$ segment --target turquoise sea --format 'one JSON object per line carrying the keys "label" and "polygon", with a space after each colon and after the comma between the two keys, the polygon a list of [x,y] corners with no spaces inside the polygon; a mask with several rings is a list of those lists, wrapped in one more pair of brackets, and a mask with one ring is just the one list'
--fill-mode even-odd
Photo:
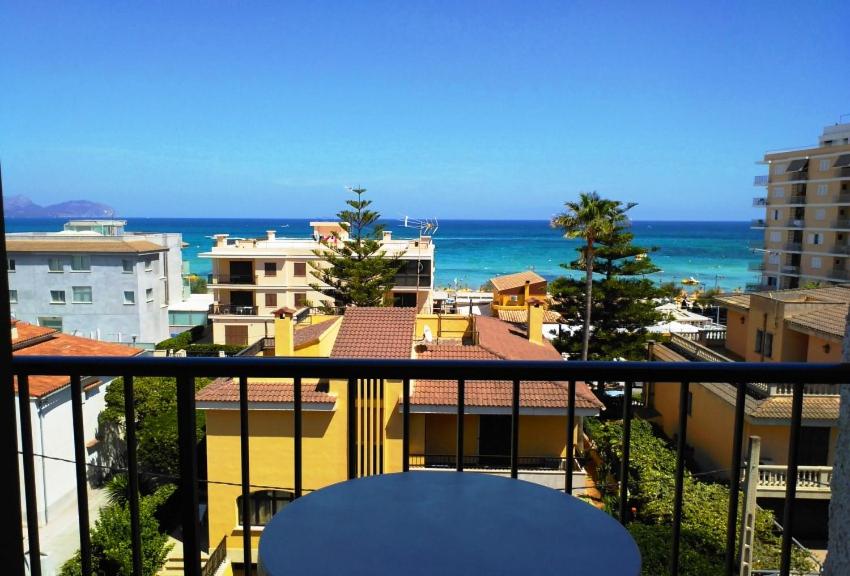
{"label": "turquoise sea", "polygon": [[[575,259],[578,241],[564,239],[543,220],[522,221],[442,220],[434,236],[436,248],[436,283],[441,286],[458,285],[477,287],[493,276],[531,269],[550,279],[568,272],[558,265]],[[663,270],[652,277],[659,281],[677,281],[692,276],[710,287],[732,290],[756,280],[755,273],[747,270],[748,264],[761,259],[748,248],[750,242],[762,239],[762,231],[749,229],[749,222],[708,222],[634,221],[632,226],[638,245],[659,248],[651,257]],[[213,234],[224,233],[240,237],[264,237],[267,229],[275,229],[278,236],[304,237],[310,234],[309,219],[204,219],[127,218],[129,231],[181,232],[188,246],[183,253],[194,273],[205,274],[211,270],[209,261],[198,258],[198,254],[211,248]],[[7,231],[59,231],[65,221],[60,219],[11,219],[6,222]],[[384,224],[397,237],[414,237],[418,232],[399,221],[387,220]]]}

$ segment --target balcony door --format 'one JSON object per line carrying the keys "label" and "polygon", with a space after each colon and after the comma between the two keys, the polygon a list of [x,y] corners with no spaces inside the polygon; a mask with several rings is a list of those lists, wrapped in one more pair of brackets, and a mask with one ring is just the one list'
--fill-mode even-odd
{"label": "balcony door", "polygon": [[481,415],[479,426],[479,453],[481,466],[506,468],[510,466],[511,440],[511,417],[507,415]]}
{"label": "balcony door", "polygon": [[824,466],[828,465],[829,448],[830,440],[830,428],[826,427],[805,427],[801,427],[799,445],[799,465],[804,466]]}
{"label": "balcony door", "polygon": [[253,265],[251,261],[230,261],[229,265],[230,271],[230,282],[236,284],[249,284],[253,283]]}

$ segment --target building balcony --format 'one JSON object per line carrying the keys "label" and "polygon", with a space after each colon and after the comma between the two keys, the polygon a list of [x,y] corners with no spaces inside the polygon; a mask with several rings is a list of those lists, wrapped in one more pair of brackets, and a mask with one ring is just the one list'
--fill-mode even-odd
{"label": "building balcony", "polygon": [[763,207],[767,206],[768,202],[767,203],[767,198],[763,197],[754,197],[753,200],[753,207]]}
{"label": "building balcony", "polygon": [[802,242],[788,242],[783,245],[783,250],[791,252],[802,252]]}
{"label": "building balcony", "polygon": [[[467,463],[478,469],[519,479],[523,473],[544,473],[550,475],[556,488],[572,493],[575,486],[576,448],[570,426],[557,432],[566,444],[565,459],[520,453],[521,393],[547,382],[601,381],[625,383],[622,419],[626,439],[633,422],[632,382],[650,382],[679,389],[679,413],[687,413],[690,382],[717,382],[746,387],[748,382],[793,383],[795,409],[790,423],[792,439],[799,437],[802,424],[802,383],[835,384],[846,381],[846,368],[839,364],[802,365],[793,363],[609,362],[345,359],[341,358],[191,358],[123,357],[89,358],[13,356],[9,372],[18,377],[19,393],[26,398],[29,394],[28,374],[67,376],[77,388],[74,402],[82,402],[81,376],[106,373],[125,375],[124,386],[130,402],[124,402],[126,419],[134,420],[133,383],[127,376],[158,376],[176,379],[179,501],[184,574],[201,575],[201,508],[206,506],[206,479],[199,477],[195,379],[212,375],[229,376],[236,382],[240,399],[234,411],[245,425],[235,428],[233,441],[237,454],[242,453],[244,469],[238,486],[244,502],[251,498],[249,451],[249,379],[292,378],[292,402],[287,409],[293,413],[286,436],[292,450],[282,450],[280,461],[273,464],[289,469],[294,500],[312,489],[304,484],[304,463],[316,461],[304,457],[304,435],[316,433],[301,422],[309,408],[302,405],[302,379],[335,380],[346,388],[334,417],[342,418],[345,437],[339,446],[344,475],[350,480],[363,474],[357,463],[364,445],[357,437],[359,412],[364,408],[356,400],[359,383],[396,382],[399,387],[398,408],[393,410],[395,436],[400,449],[383,459],[405,473],[416,460],[410,453],[411,392],[417,380],[442,380],[454,383],[457,396],[464,399],[461,381],[482,380],[506,382],[511,406],[506,456],[466,455],[463,450],[463,421],[469,412],[461,401],[453,422],[460,439],[457,453],[421,459],[423,467],[450,467],[464,472]],[[22,441],[18,443],[14,411],[15,392],[10,385],[2,393],[13,422],[3,430],[3,445],[11,448],[0,452],[0,459],[12,486],[18,487],[29,505],[35,503],[38,495],[34,470],[36,463],[29,412],[23,415]],[[24,505],[16,495],[7,499],[7,512],[2,518],[4,535],[3,550],[10,573],[25,573],[24,532],[33,572],[41,567],[37,506]],[[89,535],[88,509],[87,470],[81,412],[77,410],[68,431],[79,457],[73,462],[78,482],[77,500],[82,535]],[[797,482],[785,483],[784,499],[791,510],[808,489],[812,470],[797,466],[799,449],[794,445],[788,447],[788,469],[797,469]],[[613,472],[611,492],[620,494],[616,510],[618,519],[627,520],[632,505],[621,470],[630,470],[631,451],[623,449]],[[682,517],[681,499],[676,501],[670,519],[672,538],[669,543],[671,561],[678,566]],[[130,509],[138,506],[138,464],[135,449],[127,452]],[[686,439],[690,418],[678,419],[676,464],[683,472],[688,454]],[[737,477],[727,503],[730,511],[726,534],[734,543],[739,509]],[[565,391],[565,402],[559,413],[567,422],[576,420],[576,395]],[[735,417],[742,423],[737,436],[730,438],[730,447],[742,445],[745,401],[733,405]],[[794,514],[789,514],[782,537],[790,555]],[[81,561],[84,566],[91,562],[91,545],[85,536],[81,540]],[[241,559],[254,557],[250,537],[239,542]],[[136,538],[127,554],[140,563],[142,556],[141,540]],[[735,471],[743,467],[741,451],[732,449],[735,454],[727,465]],[[684,472],[674,479],[676,493],[686,497]],[[131,533],[139,533],[139,516],[130,516]],[[245,506],[242,520],[250,524],[250,508]],[[768,477],[766,469],[764,483],[779,482],[778,476]],[[321,521],[334,523],[333,510]],[[23,481],[19,481],[18,466],[24,467]],[[220,557],[218,546],[209,555]]]}
{"label": "building balcony", "polygon": [[828,276],[830,280],[841,281],[845,281],[850,280],[850,270],[835,268],[829,271]]}
{"label": "building balcony", "polygon": [[809,177],[809,173],[806,169],[802,171],[799,171],[786,173],[786,182],[808,181]]}
{"label": "building balcony", "polygon": [[765,266],[765,262],[761,261],[762,262],[750,262],[748,265],[748,270],[753,271],[761,271],[765,270],[766,264]]}
{"label": "building balcony", "polygon": [[425,275],[407,274],[397,274],[393,282],[394,287],[418,287],[422,289],[429,289],[431,286],[431,276],[426,274]]}
{"label": "building balcony", "polygon": [[841,167],[835,169],[833,177],[838,178],[850,178],[850,167]]}
{"label": "building balcony", "polygon": [[767,186],[769,183],[770,175],[756,175],[753,182],[754,186]]}
{"label": "building balcony", "polygon": [[254,275],[233,275],[225,274],[227,275],[208,274],[208,283],[213,285],[218,284],[241,285],[252,285],[256,283],[256,279]]}
{"label": "building balcony", "polygon": [[800,266],[798,265],[783,265],[781,268],[781,272],[787,274],[798,274],[800,270]]}
{"label": "building balcony", "polygon": [[766,227],[766,223],[765,219],[752,219],[750,227],[753,228],[764,228]]}
{"label": "building balcony", "polygon": [[850,219],[838,219],[833,222],[833,228],[836,229],[846,230],[850,230]]}
{"label": "building balcony", "polygon": [[258,315],[258,307],[250,305],[220,304],[214,304],[212,307],[211,315],[225,315],[248,316],[254,316]]}
{"label": "building balcony", "polygon": [[850,255],[850,244],[839,243],[841,244],[834,244],[831,249],[831,253],[836,254],[841,254]]}
{"label": "building balcony", "polygon": [[[829,499],[831,494],[830,484],[833,470],[832,466],[798,466],[797,471],[796,492],[799,499]],[[758,465],[757,497],[764,498],[784,498],[787,490],[788,474],[788,466],[778,465]]]}
{"label": "building balcony", "polygon": [[768,290],[776,288],[773,287],[764,282],[755,282],[751,283],[745,283],[745,292],[759,292]]}
{"label": "building balcony", "polygon": [[805,221],[804,219],[800,219],[792,218],[787,221],[786,224],[787,227],[798,228],[804,228],[805,226]]}
{"label": "building balcony", "polygon": [[[785,204],[792,205],[806,205],[806,196],[797,194],[789,196]],[[775,204],[782,204],[781,200],[776,202],[772,202]]]}
{"label": "building balcony", "polygon": [[850,192],[840,192],[836,198],[836,202],[840,204],[850,204]]}

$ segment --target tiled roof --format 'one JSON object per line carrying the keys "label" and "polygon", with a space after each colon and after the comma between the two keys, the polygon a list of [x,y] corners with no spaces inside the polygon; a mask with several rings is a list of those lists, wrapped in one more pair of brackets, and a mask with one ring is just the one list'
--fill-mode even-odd
{"label": "tiled roof", "polygon": [[[518,310],[510,310],[500,309],[497,310],[498,318],[503,321],[513,323],[527,323],[528,309]],[[561,315],[553,310],[545,310],[543,320],[544,323],[558,323],[561,319]]]}
{"label": "tiled roof", "polygon": [[834,337],[839,339],[843,339],[846,327],[846,318],[848,310],[848,305],[832,304],[823,306],[811,311],[795,314],[785,320],[790,328],[815,331],[826,337]]}
{"label": "tiled roof", "polygon": [[[262,381],[248,380],[248,401],[254,403],[282,403],[286,404],[294,402],[294,388],[292,383],[284,382]],[[199,402],[216,402],[239,403],[239,382],[231,378],[218,378],[197,393],[195,399]],[[318,384],[310,384],[303,382],[301,398],[303,403],[322,404],[335,404],[336,397],[325,392],[326,385]]]}
{"label": "tiled roof", "polygon": [[[15,341],[14,355],[23,356],[45,355],[50,356],[119,356],[123,357],[134,356],[141,353],[140,349],[123,344],[104,342],[65,334],[19,321],[16,325],[19,336]],[[41,397],[56,391],[69,384],[71,380],[66,376],[29,376],[30,397]],[[14,386],[17,391],[17,378]]]}
{"label": "tiled roof", "polygon": [[338,335],[331,353],[331,357],[342,358],[382,358],[409,359],[412,355],[412,347],[416,318],[415,308],[357,307],[346,309]]}
{"label": "tiled roof", "polygon": [[504,359],[523,360],[562,360],[561,356],[549,342],[544,340],[542,344],[531,343],[527,338],[527,333],[525,329],[502,321],[496,318],[483,316],[475,316],[475,327],[478,337],[478,344],[483,348]]}
{"label": "tiled roof", "polygon": [[296,348],[316,341],[340,319],[333,318],[295,330],[294,335],[294,345]]}
{"label": "tiled roof", "polygon": [[746,309],[749,309],[750,303],[750,294],[724,294],[714,297],[717,302],[735,307]]}
{"label": "tiled roof", "polygon": [[546,282],[545,278],[532,271],[526,271],[507,275],[499,276],[489,279],[497,291],[504,291],[525,286],[526,282],[532,284],[536,284]]}
{"label": "tiled roof", "polygon": [[12,236],[7,236],[6,241],[7,251],[11,253],[18,252],[80,253],[143,253],[163,251],[167,251],[167,248],[155,243],[145,240],[106,239],[101,240],[41,239],[17,239]]}

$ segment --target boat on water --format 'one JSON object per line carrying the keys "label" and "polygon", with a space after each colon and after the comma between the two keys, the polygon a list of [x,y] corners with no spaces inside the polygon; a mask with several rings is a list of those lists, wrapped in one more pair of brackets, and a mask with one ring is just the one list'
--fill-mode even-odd
{"label": "boat on water", "polygon": [[685,285],[699,285],[701,282],[697,279],[692,276],[691,277],[685,278],[681,280],[681,283]]}

